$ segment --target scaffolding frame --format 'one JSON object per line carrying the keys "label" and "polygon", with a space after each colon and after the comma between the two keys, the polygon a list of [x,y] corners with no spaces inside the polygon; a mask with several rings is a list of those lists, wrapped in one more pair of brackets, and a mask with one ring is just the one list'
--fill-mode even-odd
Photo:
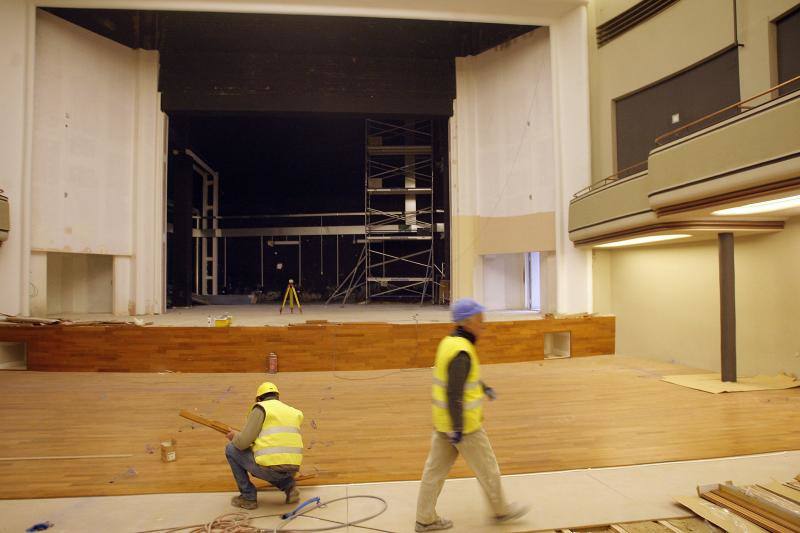
{"label": "scaffolding frame", "polygon": [[364,247],[355,268],[340,284],[328,302],[343,298],[344,304],[357,288],[365,287],[365,303],[375,299],[418,299],[421,304],[428,298],[434,303],[436,282],[435,275],[434,238],[437,229],[434,196],[435,176],[433,156],[433,119],[390,120],[365,119],[365,188]]}

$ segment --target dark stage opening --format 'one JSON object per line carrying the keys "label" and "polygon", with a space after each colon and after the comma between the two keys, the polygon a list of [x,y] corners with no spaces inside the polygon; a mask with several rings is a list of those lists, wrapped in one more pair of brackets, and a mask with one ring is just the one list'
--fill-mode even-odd
{"label": "dark stage opening", "polygon": [[[192,292],[214,302],[275,301],[282,297],[290,279],[295,281],[303,301],[326,301],[340,288],[352,287],[347,301],[362,301],[367,297],[365,253],[367,233],[371,233],[371,277],[373,298],[430,301],[442,296],[437,288],[449,275],[447,235],[448,180],[447,117],[400,119],[328,115],[250,116],[180,116],[172,120],[171,137],[185,140],[192,155],[188,157],[175,148],[170,165],[168,222],[173,230],[168,233],[168,264],[177,265],[174,223],[180,205],[192,207]],[[213,193],[203,194],[203,182],[214,181],[193,157],[195,156],[218,175],[217,211],[202,209],[213,202]],[[185,279],[185,269],[168,269],[168,286],[175,287],[177,276]],[[212,235],[217,237],[216,261],[203,259],[202,248],[212,257]],[[192,170],[186,179],[180,176],[183,159]],[[430,277],[429,287],[422,281],[396,279]],[[423,128],[419,139],[413,139],[414,127]],[[216,287],[204,277],[216,275]],[[376,128],[383,136],[370,134],[369,127]],[[412,255],[406,262],[390,259]],[[407,154],[406,145],[421,153]],[[388,231],[390,238],[374,240]],[[342,285],[352,273],[357,278]],[[250,298],[234,298],[229,295],[246,295]],[[364,230],[368,223],[377,230]]]}

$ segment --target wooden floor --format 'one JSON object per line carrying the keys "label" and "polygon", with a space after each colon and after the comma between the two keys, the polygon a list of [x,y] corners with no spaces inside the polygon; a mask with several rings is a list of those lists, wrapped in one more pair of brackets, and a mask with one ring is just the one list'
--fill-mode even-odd
{"label": "wooden floor", "polygon": [[[661,382],[659,376],[691,371],[683,367],[616,355],[484,366],[484,379],[498,390],[499,400],[487,405],[485,423],[504,474],[731,456],[800,448],[800,389],[713,395]],[[225,437],[204,427],[194,427],[176,415],[181,408],[190,409],[236,426],[242,423],[257,385],[264,376],[253,374],[206,374],[56,373],[0,371],[0,448],[2,457],[113,454],[132,454],[131,458],[101,459],[0,461],[0,498],[17,498],[231,490],[235,489],[223,453]],[[307,449],[303,471],[316,473],[315,484],[419,479],[429,443],[430,429],[429,397],[430,369],[392,371],[279,373],[275,378],[285,401],[305,411],[304,437]],[[178,462],[162,464],[157,450],[160,439],[172,436],[178,440]],[[452,474],[459,477],[471,475],[460,459]]]}
{"label": "wooden floor", "polygon": [[[415,368],[429,365],[439,340],[452,330],[452,324],[440,323],[325,323],[267,327],[240,327],[220,328],[198,327],[74,326],[0,326],[0,341],[25,342],[28,369],[46,371],[159,372],[263,372],[266,368],[266,357],[271,351],[278,354],[280,370],[290,372],[305,371],[360,370]],[[512,321],[489,322],[480,340],[481,359],[485,363],[507,363],[545,359],[545,333],[570,332],[570,350],[573,357],[579,357],[615,353],[615,318],[610,316],[592,316]]]}

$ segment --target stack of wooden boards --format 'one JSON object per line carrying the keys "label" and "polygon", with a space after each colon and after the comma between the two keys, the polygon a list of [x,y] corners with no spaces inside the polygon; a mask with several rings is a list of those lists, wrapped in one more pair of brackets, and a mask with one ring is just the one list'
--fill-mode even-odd
{"label": "stack of wooden boards", "polygon": [[777,533],[800,533],[800,475],[794,480],[784,483],[773,482],[753,485],[745,485],[737,486],[730,482],[703,486],[699,486],[697,490],[699,498],[678,498],[677,501],[700,516],[729,532],[756,533],[770,532]]}
{"label": "stack of wooden boards", "polygon": [[737,486],[730,482],[697,487],[698,496],[677,498],[677,502],[695,513],[692,517],[619,523],[563,529],[548,530],[539,533],[720,533],[724,531],[730,533],[800,533],[800,475],[795,479],[785,483],[774,482],[745,486]]}
{"label": "stack of wooden boards", "polygon": [[569,529],[546,530],[539,533],[723,533],[723,530],[709,523],[701,518],[692,517],[678,519],[656,520],[618,523],[603,525],[587,526]]}

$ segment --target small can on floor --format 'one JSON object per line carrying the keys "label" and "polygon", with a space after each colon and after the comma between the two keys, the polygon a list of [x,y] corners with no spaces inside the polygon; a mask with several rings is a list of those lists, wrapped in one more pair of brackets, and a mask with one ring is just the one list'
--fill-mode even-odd
{"label": "small can on floor", "polygon": [[161,458],[163,462],[173,462],[177,460],[177,443],[174,438],[170,438],[170,439],[162,441],[160,446],[161,448]]}

